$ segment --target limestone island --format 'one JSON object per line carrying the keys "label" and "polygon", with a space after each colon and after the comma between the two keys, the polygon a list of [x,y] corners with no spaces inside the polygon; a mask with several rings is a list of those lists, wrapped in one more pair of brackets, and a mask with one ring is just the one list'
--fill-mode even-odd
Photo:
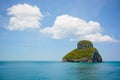
{"label": "limestone island", "polygon": [[63,62],[102,62],[102,58],[97,49],[93,47],[93,45],[91,41],[85,40],[81,40],[83,41],[79,41],[77,44],[77,48],[73,50],[63,57]]}

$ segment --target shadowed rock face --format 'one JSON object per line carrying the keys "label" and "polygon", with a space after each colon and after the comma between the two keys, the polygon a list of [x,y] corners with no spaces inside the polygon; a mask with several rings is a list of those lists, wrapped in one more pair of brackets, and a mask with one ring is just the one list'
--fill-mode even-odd
{"label": "shadowed rock face", "polygon": [[82,49],[91,48],[92,47],[93,49],[93,45],[92,42],[85,40],[81,41],[80,40],[77,44],[77,48],[78,50]]}
{"label": "shadowed rock face", "polygon": [[81,40],[83,41],[79,41],[77,44],[77,49],[75,49],[73,50],[63,57],[63,61],[66,62],[102,62],[102,60],[101,56],[96,48],[94,48],[92,42],[85,40]]}

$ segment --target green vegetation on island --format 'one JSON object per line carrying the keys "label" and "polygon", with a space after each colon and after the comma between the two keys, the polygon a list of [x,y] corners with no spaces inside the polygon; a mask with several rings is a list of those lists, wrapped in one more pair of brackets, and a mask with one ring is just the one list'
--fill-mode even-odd
{"label": "green vegetation on island", "polygon": [[79,41],[77,44],[77,49],[75,49],[73,50],[63,57],[63,61],[68,62],[102,62],[102,60],[101,56],[96,48],[94,48],[92,42],[87,40],[81,40],[83,41]]}

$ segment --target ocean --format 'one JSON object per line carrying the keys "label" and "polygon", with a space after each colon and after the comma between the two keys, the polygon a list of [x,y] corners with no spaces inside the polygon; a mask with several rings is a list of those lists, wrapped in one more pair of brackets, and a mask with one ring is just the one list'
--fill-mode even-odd
{"label": "ocean", "polygon": [[50,61],[0,61],[0,80],[120,80],[120,62],[118,61],[115,62],[115,61],[100,63],[74,63],[68,62]]}

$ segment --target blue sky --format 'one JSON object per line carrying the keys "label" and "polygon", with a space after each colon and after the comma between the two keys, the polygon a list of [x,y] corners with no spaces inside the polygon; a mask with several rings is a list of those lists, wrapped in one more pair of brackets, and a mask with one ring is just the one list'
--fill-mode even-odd
{"label": "blue sky", "polygon": [[31,60],[29,61],[37,60],[42,61],[40,60],[61,61],[63,56],[75,48],[76,48],[76,43],[80,40],[87,39],[85,40],[90,40],[94,43],[94,47],[96,47],[99,51],[102,56],[104,61],[116,61],[120,60],[120,50],[119,52],[120,46],[120,30],[119,32],[120,26],[120,1],[118,0],[68,0],[53,0],[55,1],[49,0],[7,0],[0,0],[0,54],[0,60]]}

